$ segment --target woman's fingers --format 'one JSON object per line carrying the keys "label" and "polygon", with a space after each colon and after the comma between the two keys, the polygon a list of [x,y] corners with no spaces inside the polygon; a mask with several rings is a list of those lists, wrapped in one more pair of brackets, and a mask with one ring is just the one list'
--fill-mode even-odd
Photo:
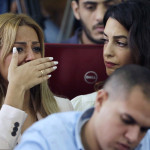
{"label": "woman's fingers", "polygon": [[58,68],[56,67],[58,66],[53,66],[53,67],[42,70],[39,71],[38,76],[41,77],[42,77],[49,74]]}
{"label": "woman's fingers", "polygon": [[33,84],[34,86],[39,84],[47,80],[52,76],[50,75],[46,75],[41,77],[39,77],[36,81],[35,80]]}
{"label": "woman's fingers", "polygon": [[46,57],[42,58],[39,58],[28,63],[32,63],[32,65],[36,66],[44,63],[49,62],[53,60],[53,57]]}
{"label": "woman's fingers", "polygon": [[18,53],[16,47],[14,47],[13,50],[12,58],[10,64],[10,66],[8,67],[12,68],[16,68],[18,64]]}
{"label": "woman's fingers", "polygon": [[26,63],[22,65],[18,66],[18,53],[14,48],[12,58],[10,65],[10,69],[8,73],[8,81],[16,86],[16,85],[24,90],[26,90],[33,87],[34,86],[41,83],[46,80],[50,78],[51,77],[50,73],[57,69],[57,68],[55,65],[59,63],[56,61],[52,61],[53,58],[49,57],[45,58],[40,58]]}
{"label": "woman's fingers", "polygon": [[50,68],[58,64],[58,61],[50,61],[52,62],[48,62],[37,65],[37,70],[44,70],[48,68]]}
{"label": "woman's fingers", "polygon": [[18,53],[16,47],[13,47],[13,50],[12,59],[11,59],[8,71],[8,81],[10,77],[12,72],[14,71],[18,64]]}

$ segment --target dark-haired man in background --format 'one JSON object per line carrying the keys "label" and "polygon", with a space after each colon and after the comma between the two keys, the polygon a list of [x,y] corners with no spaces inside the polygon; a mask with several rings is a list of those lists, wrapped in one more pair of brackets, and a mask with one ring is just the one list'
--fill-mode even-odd
{"label": "dark-haired man in background", "polygon": [[78,28],[75,33],[74,36],[67,40],[62,43],[82,44],[98,44],[102,43],[101,38],[102,40],[104,27],[103,24],[103,18],[106,11],[110,6],[121,2],[123,0],[73,0],[71,4],[75,18],[81,23],[81,28]]}

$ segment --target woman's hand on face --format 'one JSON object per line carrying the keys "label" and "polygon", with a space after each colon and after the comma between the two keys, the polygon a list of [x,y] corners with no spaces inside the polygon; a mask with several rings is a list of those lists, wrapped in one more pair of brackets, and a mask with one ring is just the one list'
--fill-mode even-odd
{"label": "woman's hand on face", "polygon": [[52,57],[40,58],[26,63],[22,65],[18,66],[18,53],[16,49],[17,48],[13,48],[13,52],[12,57],[8,71],[8,78],[9,84],[14,84],[12,85],[16,87],[14,88],[19,88],[17,89],[23,88],[25,91],[35,86],[35,85],[39,84],[48,79],[51,77],[50,73],[54,71],[57,67],[55,66],[59,63],[56,61],[52,61],[53,59]]}

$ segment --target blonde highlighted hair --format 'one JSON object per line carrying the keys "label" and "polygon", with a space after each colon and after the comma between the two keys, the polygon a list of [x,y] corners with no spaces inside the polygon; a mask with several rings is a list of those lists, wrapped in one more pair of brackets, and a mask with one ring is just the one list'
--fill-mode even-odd
{"label": "blonde highlighted hair", "polygon": [[[0,63],[3,62],[8,55],[12,50],[16,37],[17,31],[19,26],[28,26],[34,29],[36,32],[38,36],[42,51],[41,54],[43,58],[44,56],[45,51],[44,44],[44,37],[43,32],[41,28],[33,19],[28,16],[24,14],[16,14],[10,13],[6,13],[1,15],[0,16],[0,48],[1,54]],[[58,112],[59,110],[58,106],[53,94],[50,90],[48,86],[47,82],[44,82],[39,85],[36,86],[31,89],[30,88],[31,94],[31,103],[32,107],[34,105],[35,112],[41,112],[39,113],[44,117],[52,113]],[[2,105],[2,103],[5,96],[6,95],[7,87],[4,86],[4,80],[1,75],[0,78],[0,108]]]}

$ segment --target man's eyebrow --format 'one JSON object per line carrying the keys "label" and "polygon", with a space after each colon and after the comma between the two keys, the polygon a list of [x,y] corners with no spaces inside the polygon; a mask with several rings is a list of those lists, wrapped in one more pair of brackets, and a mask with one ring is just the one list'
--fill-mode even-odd
{"label": "man's eyebrow", "polygon": [[96,2],[92,1],[86,1],[82,3],[85,5],[90,4],[94,4],[94,5],[98,3],[99,2],[94,1]]}
{"label": "man's eyebrow", "polygon": [[[114,39],[127,39],[127,36],[121,35],[116,35],[118,36],[113,36]],[[107,34],[103,33],[106,37],[108,37]]]}
{"label": "man's eyebrow", "polygon": [[133,124],[137,124],[137,122],[133,117],[128,114],[124,114]]}
{"label": "man's eyebrow", "polygon": [[[134,124],[138,124],[138,123],[134,118],[127,114],[124,115],[129,119],[130,119],[130,121]],[[142,126],[141,129],[148,130],[150,129],[150,127],[148,127]]]}

